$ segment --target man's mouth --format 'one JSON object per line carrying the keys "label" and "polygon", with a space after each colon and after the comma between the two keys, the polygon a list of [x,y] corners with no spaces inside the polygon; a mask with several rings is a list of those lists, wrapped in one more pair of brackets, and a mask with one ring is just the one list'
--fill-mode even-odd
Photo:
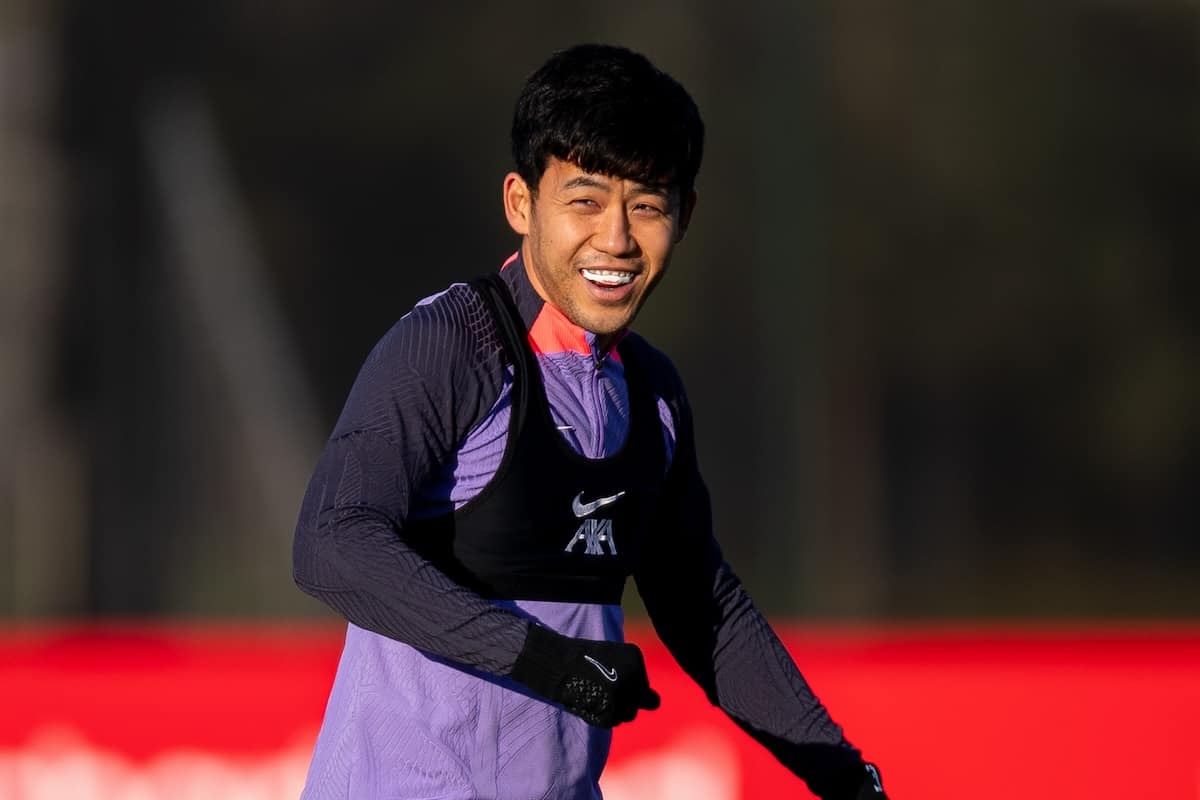
{"label": "man's mouth", "polygon": [[622,286],[631,282],[637,274],[632,272],[611,270],[593,269],[581,269],[580,272],[585,279],[599,286],[606,287],[613,287]]}

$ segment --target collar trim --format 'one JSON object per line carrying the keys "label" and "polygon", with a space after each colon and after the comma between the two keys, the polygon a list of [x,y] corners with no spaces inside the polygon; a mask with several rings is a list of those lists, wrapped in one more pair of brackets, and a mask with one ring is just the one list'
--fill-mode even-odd
{"label": "collar trim", "polygon": [[[512,287],[528,331],[528,341],[535,354],[545,355],[563,352],[570,352],[590,357],[599,362],[608,357],[620,362],[617,346],[627,334],[628,330],[623,330],[616,336],[606,352],[600,352],[595,349],[597,335],[571,322],[559,309],[538,296],[530,281],[519,250],[507,259],[500,269],[510,275]],[[536,310],[532,305],[521,302],[525,295],[536,299]],[[532,310],[532,320],[528,316]]]}

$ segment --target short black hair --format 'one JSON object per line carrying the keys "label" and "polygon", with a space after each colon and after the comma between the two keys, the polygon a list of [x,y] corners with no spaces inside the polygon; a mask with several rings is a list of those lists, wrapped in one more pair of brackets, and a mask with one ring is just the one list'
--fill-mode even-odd
{"label": "short black hair", "polygon": [[681,198],[692,190],[702,157],[704,128],[697,106],[684,87],[641,55],[623,47],[586,43],[555,53],[529,77],[516,103],[511,133],[512,152],[518,173],[535,192],[550,157],[568,161],[589,172],[633,180],[647,184],[679,187]]}

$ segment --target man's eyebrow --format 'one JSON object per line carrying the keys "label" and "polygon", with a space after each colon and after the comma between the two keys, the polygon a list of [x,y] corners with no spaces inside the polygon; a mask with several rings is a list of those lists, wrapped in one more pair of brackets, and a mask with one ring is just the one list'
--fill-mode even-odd
{"label": "man's eyebrow", "polygon": [[648,194],[656,196],[666,200],[671,200],[672,188],[665,184],[647,184],[637,183],[634,187],[634,194]]}
{"label": "man's eyebrow", "polygon": [[607,181],[597,177],[589,175],[577,175],[562,185],[562,189],[587,188],[608,189],[609,185]]}
{"label": "man's eyebrow", "polygon": [[[578,188],[592,188],[606,190],[610,188],[610,183],[602,177],[586,174],[575,176],[562,185],[562,190],[568,190]],[[633,194],[648,194],[667,200],[671,199],[671,187],[665,184],[652,184],[636,183],[633,187]]]}

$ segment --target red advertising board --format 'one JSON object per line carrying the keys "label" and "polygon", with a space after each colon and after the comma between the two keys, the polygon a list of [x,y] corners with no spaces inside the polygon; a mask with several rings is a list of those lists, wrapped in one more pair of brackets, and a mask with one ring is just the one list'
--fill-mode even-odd
{"label": "red advertising board", "polygon": [[[780,625],[780,633],[815,689],[856,744],[881,764],[891,797],[903,798],[1179,798],[1200,800],[1200,626],[949,628],[821,628]],[[343,632],[337,628],[100,625],[0,628],[0,798],[7,800],[138,800],[212,798],[260,800],[297,797],[339,654]],[[618,729],[604,785],[606,800],[727,800],[805,796],[798,781],[706,701],[644,627],[632,629],[630,637],[644,647],[653,683],[664,699],[662,708]]]}

